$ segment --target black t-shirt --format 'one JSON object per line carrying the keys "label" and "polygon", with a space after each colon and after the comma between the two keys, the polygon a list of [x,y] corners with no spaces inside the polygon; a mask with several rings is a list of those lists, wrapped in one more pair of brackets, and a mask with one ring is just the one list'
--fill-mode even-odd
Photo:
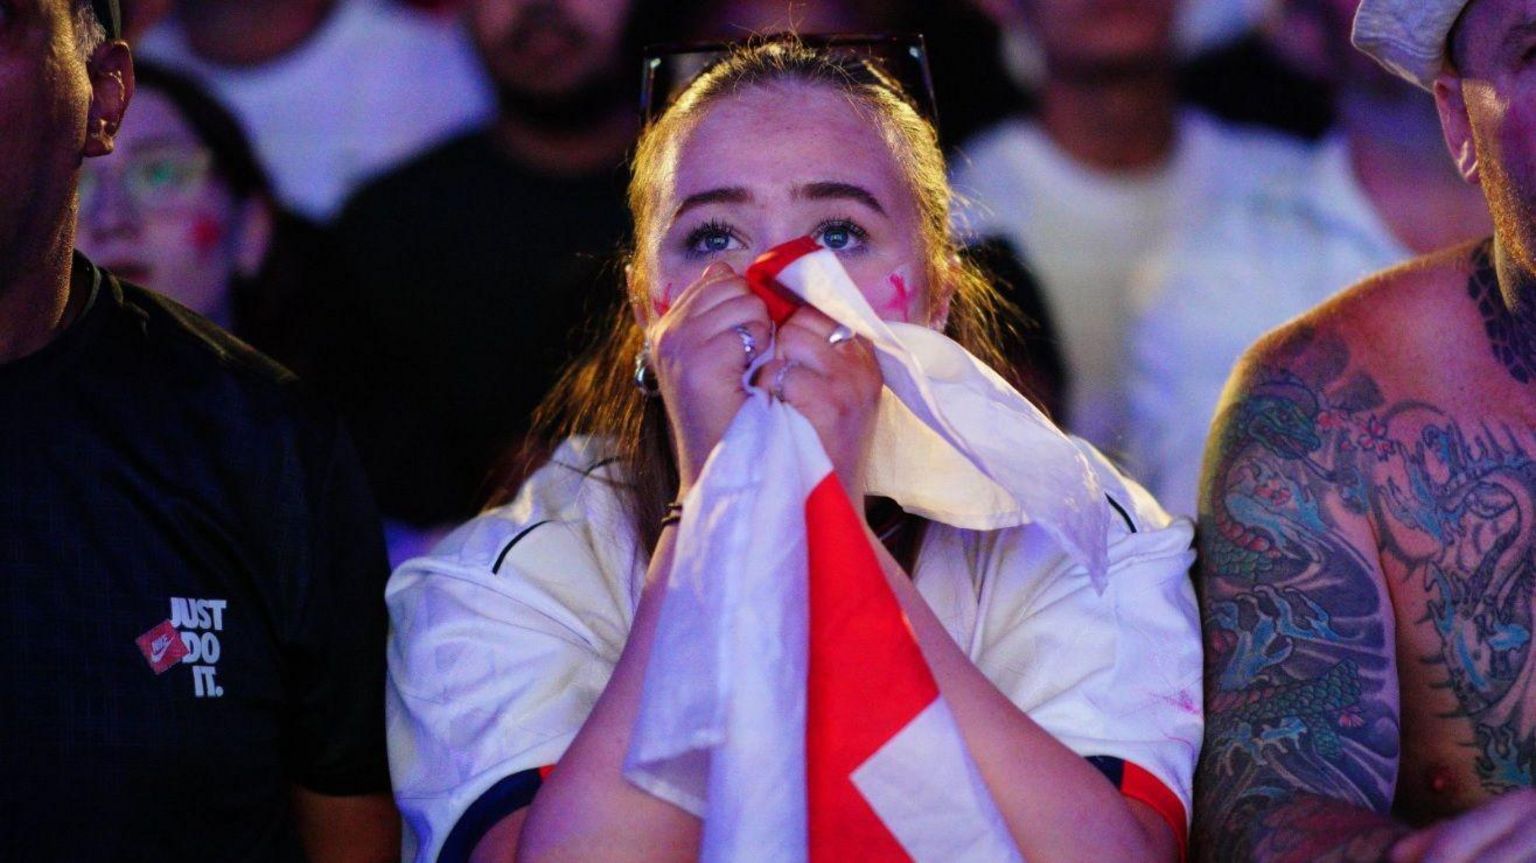
{"label": "black t-shirt", "polygon": [[622,282],[615,255],[628,229],[623,165],[575,178],[536,173],[509,160],[483,131],[456,138],[366,186],[351,199],[335,225],[332,243],[336,268],[325,289],[329,310],[317,339],[315,374],[346,415],[384,515],[421,525],[464,520],[485,503],[487,471],[528,431],[530,415],[569,358],[588,341],[582,325],[619,299]]}
{"label": "black t-shirt", "polygon": [[339,425],[299,391],[292,376],[212,325],[156,295],[114,279],[76,255],[77,283],[95,286],[84,315],[44,349],[0,369],[0,745],[0,861],[301,861],[290,809],[291,785],[337,796],[388,791],[383,739],[384,563],[381,536],[365,483]]}

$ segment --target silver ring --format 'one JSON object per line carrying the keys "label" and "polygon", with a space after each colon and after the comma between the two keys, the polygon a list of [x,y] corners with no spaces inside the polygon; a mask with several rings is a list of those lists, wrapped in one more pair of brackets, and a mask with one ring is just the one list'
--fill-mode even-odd
{"label": "silver ring", "polygon": [[792,369],[798,365],[796,361],[791,359],[786,361],[775,373],[770,389],[771,393],[775,399],[781,402],[786,402],[784,387],[787,375]]}
{"label": "silver ring", "polygon": [[746,324],[739,324],[732,328],[739,335],[748,365],[750,365],[757,355],[757,343],[755,338]]}
{"label": "silver ring", "polygon": [[851,328],[840,323],[827,338],[829,344],[835,346],[853,339],[855,335]]}

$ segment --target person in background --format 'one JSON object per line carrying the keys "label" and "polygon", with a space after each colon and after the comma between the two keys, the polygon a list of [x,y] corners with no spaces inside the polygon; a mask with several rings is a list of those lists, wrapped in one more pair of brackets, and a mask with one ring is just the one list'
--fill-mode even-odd
{"label": "person in background", "polygon": [[[1493,217],[1493,237],[1452,246],[1372,276],[1264,337],[1238,362],[1213,429],[1201,488],[1199,589],[1205,630],[1207,723],[1196,802],[1195,847],[1204,860],[1374,860],[1458,863],[1536,860],[1536,651],[1532,645],[1536,557],[1536,239],[1536,139],[1528,133],[1536,107],[1536,7],[1525,0],[1361,0],[1353,40],[1381,63],[1431,92],[1453,161],[1464,179],[1482,190]],[[1431,212],[1440,204],[1429,185],[1419,203]],[[1393,225],[1413,224],[1406,211]]]}
{"label": "person in background", "polygon": [[360,183],[491,114],[491,97],[463,34],[454,22],[389,0],[174,0],[174,9],[135,46],[139,54],[196,78],[236,115],[248,131],[261,161],[270,171],[280,203],[314,222],[330,222],[347,196]]}
{"label": "person in background", "polygon": [[113,158],[86,161],[81,173],[78,248],[118,276],[156,290],[231,332],[292,369],[306,368],[304,327],[311,308],[306,284],[314,280],[317,236],[303,220],[292,217],[275,204],[267,178],[236,120],[193,81],[146,61],[135,63],[137,86],[133,122],[121,129]]}
{"label": "person in background", "polygon": [[369,183],[349,201],[333,233],[333,261],[317,376],[350,419],[383,512],[390,521],[392,558],[397,561],[428,548],[443,529],[476,513],[497,485],[522,479],[530,416],[568,358],[584,347],[591,300],[607,296],[618,274],[613,261],[627,231],[623,163],[639,126],[633,93],[642,42],[658,16],[630,0],[468,0],[463,11],[483,68],[495,84],[500,111],[490,123],[444,143]]}
{"label": "person in background", "polygon": [[1115,457],[1124,453],[1130,430],[1124,382],[1127,360],[1125,346],[1132,312],[1131,279],[1140,264],[1184,230],[1187,220],[1235,189],[1260,184],[1265,178],[1294,168],[1301,156],[1300,144],[1270,133],[1235,128],[1178,102],[1173,37],[1175,0],[1013,0],[987,3],[1005,30],[1026,28],[1044,52],[1045,70],[1036,117],[1013,116],[961,145],[954,169],[954,187],[970,203],[960,215],[965,229],[980,235],[997,234],[1008,238],[1034,269],[1058,329],[1068,371],[1066,426]]}
{"label": "person in background", "polygon": [[0,857],[30,861],[248,860],[382,863],[398,856],[399,820],[390,800],[383,741],[384,556],[368,492],[339,422],[298,390],[292,377],[209,322],[73,253],[81,162],[111,154],[136,81],[127,44],[117,38],[115,0],[39,0],[0,4],[0,386],[0,697]]}
{"label": "person in background", "polygon": [[[940,329],[991,365],[1003,358],[993,325],[997,296],[990,283],[958,256],[948,217],[950,195],[936,133],[896,84],[870,64],[779,37],[738,49],[697,77],[646,130],[638,145],[630,194],[636,233],[626,290],[603,345],[573,365],[545,414],[566,441],[510,503],[478,516],[432,552],[397,569],[387,594],[392,613],[390,735],[396,790],[420,861],[693,860],[699,855],[700,820],[627,782],[621,773],[666,590],[678,533],[666,502],[684,498],[746,398],[741,376],[757,351],[775,350],[762,385],[809,420],[884,563],[884,570],[1013,840],[1025,859],[1178,860],[1199,715],[1193,688],[1200,664],[1188,568],[1190,525],[1174,521],[1085,444],[1062,443],[1109,495],[1092,500],[1110,520],[1108,584],[1103,595],[1038,521],[996,532],[972,532],[902,514],[889,499],[866,498],[859,472],[883,384],[873,348],[807,305],[771,333],[766,307],[738,274],[762,252],[804,235],[831,251],[882,318]],[[629,382],[642,348],[656,378],[648,395]],[[1041,474],[1062,468],[1055,457],[1036,453]]]}
{"label": "person in background", "polygon": [[1223,384],[1242,350],[1267,331],[1369,274],[1417,255],[1488,234],[1491,224],[1480,189],[1466,183],[1443,156],[1444,143],[1434,106],[1416,86],[1391,75],[1348,43],[1357,0],[1291,0],[1285,6],[1284,52],[1309,74],[1334,86],[1338,124],[1310,153],[1304,167],[1219,202],[1198,217],[1197,225],[1138,274],[1128,387],[1134,434],[1128,442],[1127,464],[1172,512],[1194,514],[1203,445]]}
{"label": "person in background", "polygon": [[135,44],[166,15],[171,12],[173,0],[120,0],[124,39],[131,44]]}

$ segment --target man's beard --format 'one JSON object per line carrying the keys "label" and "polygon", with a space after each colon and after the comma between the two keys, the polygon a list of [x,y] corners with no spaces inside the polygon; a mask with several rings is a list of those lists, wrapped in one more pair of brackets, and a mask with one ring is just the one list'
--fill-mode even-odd
{"label": "man's beard", "polygon": [[[504,116],[514,117],[538,128],[553,132],[578,132],[606,119],[615,107],[630,95],[632,81],[618,70],[620,63],[608,62],[570,90],[559,92],[541,92],[498,81],[496,87],[499,105]],[[566,44],[569,53],[578,56],[590,50],[590,35],[566,15],[558,4],[546,0],[525,6],[493,50],[504,52],[510,57],[525,53],[531,41],[540,36],[557,38]],[[487,66],[494,70],[497,65],[492,58],[486,57]]]}
{"label": "man's beard", "polygon": [[578,132],[604,122],[626,99],[633,97],[633,82],[609,69],[590,80],[582,83],[573,90],[556,94],[539,94],[497,85],[497,96],[500,109],[504,116],[513,117],[539,129],[550,132]]}

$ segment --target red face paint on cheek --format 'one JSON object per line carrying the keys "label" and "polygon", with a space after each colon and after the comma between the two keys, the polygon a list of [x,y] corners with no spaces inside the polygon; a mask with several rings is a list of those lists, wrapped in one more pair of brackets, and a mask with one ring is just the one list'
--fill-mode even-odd
{"label": "red face paint on cheek", "polygon": [[879,310],[881,316],[890,319],[898,319],[904,322],[910,322],[910,302],[912,292],[901,272],[897,271],[889,276],[888,281],[893,291],[887,302],[883,304]]}
{"label": "red face paint on cheek", "polygon": [[224,242],[226,235],[226,229],[224,223],[215,217],[208,215],[201,215],[194,218],[189,228],[189,241],[193,248],[201,254],[208,254],[219,248]]}
{"label": "red face paint on cheek", "polygon": [[653,311],[656,317],[661,317],[670,309],[674,288],[674,284],[669,281],[664,288],[660,297],[653,298]]}

